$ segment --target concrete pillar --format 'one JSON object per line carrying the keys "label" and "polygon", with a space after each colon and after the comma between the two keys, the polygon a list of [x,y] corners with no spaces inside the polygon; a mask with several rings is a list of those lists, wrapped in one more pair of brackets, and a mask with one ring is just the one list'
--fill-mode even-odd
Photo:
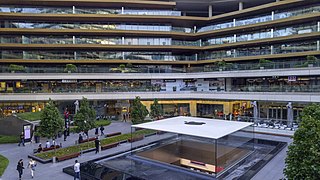
{"label": "concrete pillar", "polygon": [[187,16],[187,13],[186,12],[182,12],[182,16]]}
{"label": "concrete pillar", "polygon": [[208,8],[208,17],[212,17],[212,5],[209,5]]}
{"label": "concrete pillar", "polygon": [[190,104],[190,113],[192,117],[196,117],[197,113],[197,102],[195,101],[191,101]]}
{"label": "concrete pillar", "polygon": [[243,10],[243,2],[239,2],[239,11],[242,10]]}
{"label": "concrete pillar", "polygon": [[146,105],[146,108],[149,112],[150,114],[151,108],[152,103],[153,105],[153,101],[141,101],[141,102],[145,107]]}

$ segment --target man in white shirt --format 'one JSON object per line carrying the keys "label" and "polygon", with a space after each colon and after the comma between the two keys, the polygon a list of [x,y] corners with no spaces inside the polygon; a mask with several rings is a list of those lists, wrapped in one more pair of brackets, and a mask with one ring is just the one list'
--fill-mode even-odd
{"label": "man in white shirt", "polygon": [[46,144],[46,148],[50,148],[50,143],[47,139]]}
{"label": "man in white shirt", "polygon": [[74,175],[74,180],[76,180],[78,178],[80,180],[80,164],[77,159],[76,161],[75,159],[74,170],[75,174]]}

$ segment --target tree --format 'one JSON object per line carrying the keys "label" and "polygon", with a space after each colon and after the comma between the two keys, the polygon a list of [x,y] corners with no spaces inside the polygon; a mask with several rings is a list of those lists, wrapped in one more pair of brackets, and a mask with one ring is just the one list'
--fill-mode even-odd
{"label": "tree", "polygon": [[316,104],[312,104],[305,108],[304,108],[301,119],[303,119],[299,125],[299,129],[295,133],[293,137],[293,143],[289,146],[288,155],[285,161],[286,162],[286,166],[284,170],[284,173],[289,180],[298,179],[319,179],[320,175],[320,113],[320,105]]}
{"label": "tree", "polygon": [[132,108],[131,112],[131,116],[133,124],[138,124],[143,122],[145,118],[149,113],[146,107],[147,106],[145,106],[141,103],[140,98],[138,95],[135,99],[134,99]]}
{"label": "tree", "polygon": [[156,119],[159,120],[163,114],[163,109],[162,109],[160,104],[159,104],[157,99],[154,99],[154,103],[151,105],[151,109],[150,114],[151,117]]}
{"label": "tree", "polygon": [[85,132],[90,130],[96,127],[95,121],[96,117],[96,112],[94,109],[89,106],[89,103],[87,99],[83,97],[82,101],[80,102],[80,106],[79,110],[75,116],[74,117],[74,122],[77,127],[76,131],[79,132],[83,131]]}
{"label": "tree", "polygon": [[48,138],[52,138],[56,136],[60,130],[61,133],[63,130],[64,124],[64,120],[63,120],[59,111],[52,100],[50,98],[49,101],[45,107],[41,115],[41,119],[39,128],[38,133],[40,135]]}

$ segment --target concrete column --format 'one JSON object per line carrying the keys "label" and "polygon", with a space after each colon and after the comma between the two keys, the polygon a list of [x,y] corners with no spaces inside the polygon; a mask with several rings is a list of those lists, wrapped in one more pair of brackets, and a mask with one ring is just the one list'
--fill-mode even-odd
{"label": "concrete column", "polygon": [[141,101],[141,102],[145,107],[146,105],[146,109],[150,112],[151,112],[151,106],[153,103],[153,101]]}
{"label": "concrete column", "polygon": [[191,101],[190,104],[190,112],[191,116],[196,117],[197,113],[197,105],[196,101]]}
{"label": "concrete column", "polygon": [[243,10],[243,2],[239,2],[239,11],[242,10]]}
{"label": "concrete column", "polygon": [[121,14],[124,14],[124,7],[122,7],[121,10]]}
{"label": "concrete column", "polygon": [[182,16],[187,16],[187,14],[188,13],[184,12],[183,11]]}
{"label": "concrete column", "polygon": [[208,17],[212,17],[212,5],[209,5],[208,8]]}
{"label": "concrete column", "polygon": [[72,7],[73,14],[77,13],[75,11],[75,6],[72,6]]}

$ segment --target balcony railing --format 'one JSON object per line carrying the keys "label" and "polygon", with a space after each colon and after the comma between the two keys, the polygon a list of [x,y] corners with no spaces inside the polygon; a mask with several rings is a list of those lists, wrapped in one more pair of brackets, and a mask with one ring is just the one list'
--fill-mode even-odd
{"label": "balcony railing", "polygon": [[[272,69],[276,70],[279,69],[293,69],[300,68],[307,69],[320,67],[320,62],[316,62],[312,64],[309,64],[302,60],[301,61],[283,62],[278,62],[262,64],[256,63],[249,63],[245,64],[231,63],[223,66],[213,65],[206,65],[202,67],[195,67],[175,68],[168,66],[159,66],[139,67],[122,68],[118,67],[103,67],[93,66],[77,67],[76,73],[148,73],[152,74],[157,73],[193,73],[210,72],[233,71],[263,70]],[[27,67],[22,71],[15,71],[15,73],[68,73],[64,71],[64,67],[60,66],[54,67]],[[0,66],[0,73],[12,73],[8,66]],[[180,57],[175,56],[176,59]]]}

